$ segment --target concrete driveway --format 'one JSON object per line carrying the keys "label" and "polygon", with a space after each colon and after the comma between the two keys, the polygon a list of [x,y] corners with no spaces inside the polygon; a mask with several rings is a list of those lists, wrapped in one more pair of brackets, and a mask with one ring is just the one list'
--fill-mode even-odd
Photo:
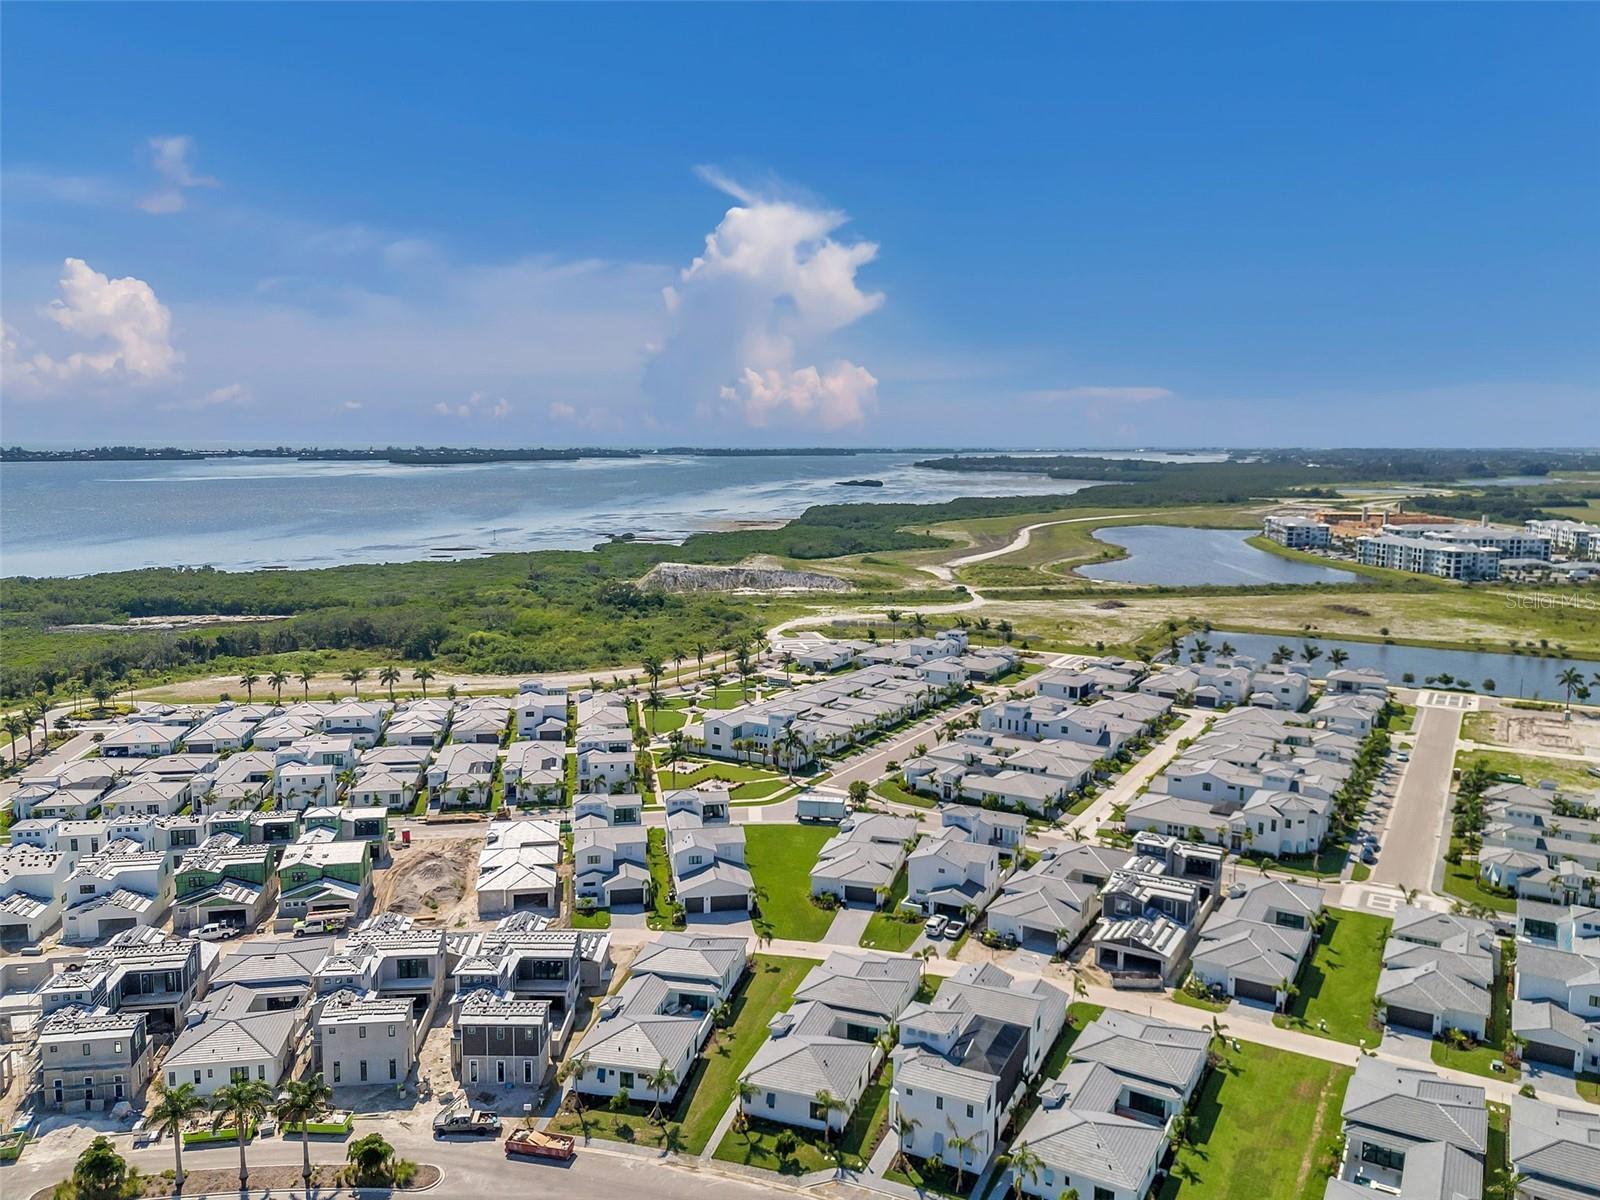
{"label": "concrete driveway", "polygon": [[837,912],[831,925],[821,944],[844,947],[857,947],[874,911],[871,907],[860,906],[843,908]]}

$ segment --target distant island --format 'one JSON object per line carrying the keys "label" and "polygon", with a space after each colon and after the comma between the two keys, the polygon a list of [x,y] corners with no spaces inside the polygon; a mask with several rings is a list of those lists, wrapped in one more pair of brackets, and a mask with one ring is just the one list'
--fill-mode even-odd
{"label": "distant island", "polygon": [[836,486],[879,488],[885,486],[882,480],[866,478],[867,479],[849,479],[836,481]]}

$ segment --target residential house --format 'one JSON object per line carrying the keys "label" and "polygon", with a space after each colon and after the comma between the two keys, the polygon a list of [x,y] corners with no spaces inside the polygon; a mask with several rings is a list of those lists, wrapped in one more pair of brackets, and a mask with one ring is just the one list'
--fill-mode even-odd
{"label": "residential house", "polygon": [[1362,1056],[1346,1091],[1343,1104],[1344,1154],[1339,1169],[1326,1185],[1325,1200],[1367,1200],[1375,1189],[1407,1200],[1472,1198],[1483,1195],[1483,1163],[1489,1140],[1484,1088],[1447,1082],[1432,1072]]}
{"label": "residential house", "polygon": [[322,831],[309,833],[283,850],[279,863],[279,892],[275,930],[287,931],[298,921],[313,917],[341,917],[350,922],[366,911],[372,896],[373,847],[366,841],[333,841]]}
{"label": "residential house", "polygon": [[130,1102],[143,1090],[151,1074],[151,1046],[143,1013],[113,1012],[102,1007],[71,1005],[51,1012],[44,1020],[37,1037],[41,1102],[47,1109],[60,1112],[89,1112],[110,1110],[119,1103]]}
{"label": "residential house", "polygon": [[1511,1099],[1509,1157],[1518,1195],[1529,1200],[1600,1200],[1600,1114],[1569,1104],[1552,1103],[1531,1097],[1518,1096]]}
{"label": "residential house", "polygon": [[452,1065],[462,1086],[541,1087],[551,1064],[551,1005],[546,1001],[520,998],[485,989],[476,989],[467,994],[456,1007],[452,1036]]}
{"label": "residential house", "polygon": [[1095,921],[1100,911],[1100,892],[1114,872],[1125,867],[1132,856],[1124,850],[1083,842],[1049,855],[1029,868],[1006,879],[1000,895],[991,902],[984,917],[988,928],[995,934],[1026,947],[1053,954],[1069,949]]}
{"label": "residential house", "polygon": [[559,826],[555,821],[517,820],[490,822],[480,855],[477,883],[478,909],[481,917],[496,917],[519,911],[532,910],[557,911],[560,906],[560,886],[557,874],[561,853]]}
{"label": "residential house", "polygon": [[744,827],[724,824],[708,824],[691,809],[685,808],[674,811],[669,808],[666,838],[668,856],[676,899],[682,903],[688,916],[728,911],[747,911],[753,907],[755,898],[753,881],[745,861]]}
{"label": "residential house", "polygon": [[216,834],[183,855],[174,877],[173,930],[180,933],[213,923],[223,923],[244,931],[252,930],[263,920],[277,891],[277,849],[269,845],[246,845],[233,834]]}
{"label": "residential house", "polygon": [[966,840],[962,832],[946,830],[941,837],[922,840],[912,851],[906,860],[908,900],[923,906],[927,912],[964,917],[980,912],[997,892],[1004,877],[998,849]]}
{"label": "residential house", "polygon": [[374,1085],[399,1086],[406,1081],[415,1062],[417,1049],[411,1004],[407,999],[363,994],[351,989],[340,989],[318,1001],[313,1018],[315,1037],[315,1060],[321,1073],[337,1094],[343,1088]]}
{"label": "residential house", "polygon": [[232,986],[214,990],[188,1011],[185,1022],[160,1065],[168,1087],[190,1083],[202,1097],[209,1097],[222,1087],[235,1081],[256,1080],[276,1089],[292,1069],[308,1013],[305,1008],[274,1005],[272,996],[244,986]]}
{"label": "residential house", "polygon": [[1289,999],[1287,984],[1293,985],[1318,937],[1317,926],[1326,902],[1321,887],[1272,878],[1245,885],[1244,893],[1227,898],[1202,928],[1191,958],[1192,974],[1207,987],[1231,997],[1256,1000],[1280,1007]]}

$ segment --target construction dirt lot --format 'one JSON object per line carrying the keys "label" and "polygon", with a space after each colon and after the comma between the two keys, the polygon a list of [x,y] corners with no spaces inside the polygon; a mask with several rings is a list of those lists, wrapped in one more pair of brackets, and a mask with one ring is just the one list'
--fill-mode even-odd
{"label": "construction dirt lot", "polygon": [[1600,716],[1575,708],[1571,721],[1564,720],[1561,712],[1524,710],[1502,707],[1472,714],[1466,718],[1462,733],[1465,739],[1535,754],[1542,752],[1569,755],[1583,755],[1600,759]]}
{"label": "construction dirt lot", "polygon": [[450,929],[480,926],[476,891],[478,855],[484,841],[481,836],[466,838],[431,838],[415,841],[408,847],[394,847],[392,865],[374,875],[375,912],[399,912],[410,916],[420,923]]}

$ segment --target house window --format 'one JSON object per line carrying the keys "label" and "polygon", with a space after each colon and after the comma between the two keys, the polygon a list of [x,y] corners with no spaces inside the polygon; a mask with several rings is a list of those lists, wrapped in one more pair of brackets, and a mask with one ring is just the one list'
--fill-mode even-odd
{"label": "house window", "polygon": [[974,1116],[974,1107],[970,1104],[966,1106],[966,1114],[969,1119]]}
{"label": "house window", "polygon": [[770,1109],[775,1108],[776,1094],[768,1091],[765,1095],[765,1100],[766,1106]]}
{"label": "house window", "polygon": [[[388,1061],[389,1073],[389,1078],[392,1082],[397,1079],[397,1060],[392,1058]],[[502,1079],[503,1082],[503,1074]]]}
{"label": "house window", "polygon": [[942,1097],[936,1097],[936,1109],[942,1111],[944,1107],[944,1098]]}
{"label": "house window", "polygon": [[619,1079],[619,1088],[623,1090],[631,1090],[635,1084],[635,1076],[633,1072],[620,1072]]}
{"label": "house window", "polygon": [[361,1060],[359,1064],[359,1080],[366,1083],[368,1076],[368,1065],[367,1060]]}
{"label": "house window", "polygon": [[1380,1168],[1403,1173],[1405,1165],[1405,1153],[1368,1142],[1363,1144],[1361,1155],[1362,1161]]}
{"label": "house window", "polygon": [[524,1084],[531,1084],[533,1081],[532,1064],[530,1060],[524,1060]]}
{"label": "house window", "polygon": [[387,1028],[387,1036],[392,1039],[396,1036],[396,1026],[393,1024],[389,1024]]}
{"label": "house window", "polygon": [[470,1061],[469,1070],[470,1081],[474,1083],[478,1082],[479,1076],[479,1065],[478,1060],[474,1059]]}
{"label": "house window", "polygon": [[1093,1200],[1116,1200],[1115,1193],[1110,1189],[1097,1185],[1094,1189],[1094,1195]]}
{"label": "house window", "polygon": [[333,1083],[338,1084],[341,1080],[341,1065],[337,1060],[333,1064]]}
{"label": "house window", "polygon": [[364,1027],[359,1027],[359,1038],[364,1040],[367,1036],[367,1029]]}

